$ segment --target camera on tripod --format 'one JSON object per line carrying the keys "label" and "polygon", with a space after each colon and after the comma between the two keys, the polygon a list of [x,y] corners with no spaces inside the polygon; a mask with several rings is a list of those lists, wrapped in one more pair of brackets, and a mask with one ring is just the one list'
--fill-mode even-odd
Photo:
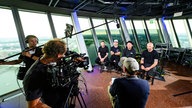
{"label": "camera on tripod", "polygon": [[78,82],[78,78],[80,74],[80,73],[77,69],[78,67],[82,68],[87,69],[89,64],[89,58],[84,55],[86,54],[79,54],[75,52],[69,51],[66,54],[68,55],[64,57],[59,60],[56,64],[57,65],[50,65],[47,70],[48,71],[48,75],[49,79],[48,78],[49,84],[53,87],[66,87],[70,85],[71,83],[73,84]]}

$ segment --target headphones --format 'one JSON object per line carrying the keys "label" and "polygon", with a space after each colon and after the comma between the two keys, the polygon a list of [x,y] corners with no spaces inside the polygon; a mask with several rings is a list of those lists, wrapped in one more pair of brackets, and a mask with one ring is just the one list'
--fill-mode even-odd
{"label": "headphones", "polygon": [[38,39],[35,35],[28,35],[27,37],[26,35],[25,42],[28,43],[29,43],[29,39],[32,38],[36,38],[37,40],[37,44],[39,40]]}

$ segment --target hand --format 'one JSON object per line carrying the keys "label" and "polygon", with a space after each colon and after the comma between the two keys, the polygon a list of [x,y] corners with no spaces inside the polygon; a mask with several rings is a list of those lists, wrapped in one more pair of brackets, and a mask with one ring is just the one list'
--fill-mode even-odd
{"label": "hand", "polygon": [[111,53],[111,55],[114,55],[115,54],[112,50]]}
{"label": "hand", "polygon": [[110,81],[109,84],[110,87],[112,85],[112,81]]}
{"label": "hand", "polygon": [[144,69],[146,70],[144,71],[148,71],[152,68],[148,67]]}
{"label": "hand", "polygon": [[22,55],[30,58],[31,56],[32,55],[28,52],[22,52]]}
{"label": "hand", "polygon": [[145,70],[145,68],[142,64],[141,66],[141,69],[144,70]]}
{"label": "hand", "polygon": [[103,62],[104,62],[104,58],[101,58],[100,61]]}

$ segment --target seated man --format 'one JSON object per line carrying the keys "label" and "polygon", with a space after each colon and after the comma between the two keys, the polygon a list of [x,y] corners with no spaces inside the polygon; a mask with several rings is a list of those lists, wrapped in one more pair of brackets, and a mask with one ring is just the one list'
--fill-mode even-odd
{"label": "seated man", "polygon": [[157,50],[156,52],[153,48],[154,46],[152,42],[149,42],[147,45],[147,50],[143,51],[143,52],[141,56],[141,61],[140,61],[142,73],[143,73],[141,77],[144,78],[145,74],[146,71],[146,80],[150,80],[150,76],[153,76],[154,74],[155,69],[156,71],[155,67],[157,66],[158,62],[158,55]]}
{"label": "seated man", "polygon": [[148,82],[146,80],[140,79],[138,78],[136,74],[139,69],[139,65],[137,61],[133,58],[129,57],[124,60],[123,64],[125,68],[125,70],[128,75],[125,77],[115,79],[113,83],[111,81],[110,84],[111,85],[109,91],[112,97],[114,97],[114,108],[145,108],[146,103],[148,98],[149,92],[150,91]]}
{"label": "seated man", "polygon": [[110,61],[112,68],[119,70],[118,62],[120,61],[120,57],[121,51],[120,47],[118,45],[118,40],[114,40],[114,41],[113,45],[115,45],[111,47],[111,51],[110,52],[111,54]]}
{"label": "seated man", "polygon": [[123,51],[122,57],[130,57],[135,58],[136,54],[136,51],[134,50],[132,41],[128,41],[126,44],[126,47]]}
{"label": "seated man", "polygon": [[123,50],[122,56],[120,60],[119,65],[123,70],[124,73],[125,71],[125,67],[123,67],[123,62],[126,58],[130,57],[135,58],[136,54],[136,51],[134,50],[132,41],[128,41],[127,43],[126,41],[126,48],[124,49]]}
{"label": "seated man", "polygon": [[105,68],[104,68],[106,71],[106,67],[109,63],[108,54],[109,51],[107,46],[106,46],[104,41],[101,41],[101,45],[98,49],[98,56],[95,61],[96,63],[100,65],[103,64],[104,64]]}

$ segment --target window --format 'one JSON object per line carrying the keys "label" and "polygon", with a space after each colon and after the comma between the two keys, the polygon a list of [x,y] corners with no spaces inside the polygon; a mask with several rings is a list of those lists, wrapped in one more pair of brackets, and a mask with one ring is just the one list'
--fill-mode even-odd
{"label": "window", "polygon": [[[99,41],[99,46],[101,41],[105,41],[105,43],[108,47],[109,49],[110,47],[110,45],[107,32],[106,27],[106,25],[101,25],[103,26],[96,27],[95,29],[97,37]],[[93,19],[93,25],[96,26],[102,24],[103,24],[105,23],[104,19]]]}
{"label": "window", "polygon": [[149,20],[146,21],[147,27],[148,28],[151,40],[154,44],[157,43],[162,43],[163,41],[162,36],[159,29],[157,22],[157,20],[153,19]]}
{"label": "window", "polygon": [[142,20],[133,20],[133,21],[136,31],[138,39],[139,43],[140,41],[139,45],[140,43],[140,48],[143,50],[147,49],[146,48],[147,43],[148,43],[146,35],[146,30],[144,26],[144,21]]}
{"label": "window", "polygon": [[43,13],[38,13],[33,12],[33,13],[31,12],[19,11],[20,16],[21,20],[22,26],[23,27],[25,36],[29,35],[33,35],[37,36],[39,40],[39,44],[41,45],[45,43],[49,40],[53,38],[50,27],[48,20],[47,14]]}
{"label": "window", "polygon": [[[66,24],[74,25],[72,23],[71,17],[69,16],[65,16],[52,14],[52,17],[54,25],[56,32],[58,38],[64,38],[65,36],[65,34]],[[73,35],[72,38],[65,38],[66,41],[68,45],[69,50],[79,52],[78,48],[77,39],[76,41],[76,36]],[[75,32],[73,29],[73,33]]]}
{"label": "window", "polygon": [[[15,54],[17,54],[21,52],[21,50],[20,46],[16,29],[14,21],[11,10],[7,9],[0,9],[0,16],[1,14],[0,21],[0,55],[0,59],[5,59],[3,58],[9,57]],[[4,94],[8,93],[15,90],[19,88],[19,87],[16,82],[16,74],[18,71],[18,69],[19,65],[0,65],[0,88],[1,88],[0,92],[0,96]],[[14,56],[9,59],[7,59],[7,61],[14,60],[18,58],[18,56]]]}
{"label": "window", "polygon": [[111,20],[108,20],[108,22],[109,22],[111,23],[108,23],[108,24],[110,31],[112,39],[113,40],[117,39],[119,42],[118,42],[120,47],[121,47],[122,50],[124,47],[123,41],[121,35],[120,31],[121,33],[120,28],[117,28],[116,24],[118,23],[112,22],[110,22]]}
{"label": "window", "polygon": [[192,47],[192,39],[189,32],[189,29],[188,29],[186,20],[180,19],[176,20],[173,20],[174,27],[175,27],[178,38],[181,48],[188,48]]}
{"label": "window", "polygon": [[[86,45],[90,60],[91,60],[91,64],[94,65],[95,64],[95,60],[97,56],[97,54],[96,45],[95,47],[93,36],[91,30],[87,30],[89,31],[86,31],[82,33],[84,37],[84,40]],[[81,30],[85,30],[91,28],[91,26],[89,22],[89,19],[87,18],[78,18],[80,24]]]}
{"label": "window", "polygon": [[136,45],[137,45],[136,42],[135,38],[134,31],[131,21],[132,20],[127,20],[125,21],[128,32],[129,35],[132,42],[133,42],[134,46],[133,46],[137,53],[139,52],[139,51]]}
{"label": "window", "polygon": [[175,34],[174,33],[172,25],[170,20],[164,20],[164,22],[166,26],[170,39],[171,43],[173,47],[178,47],[178,45]]}

